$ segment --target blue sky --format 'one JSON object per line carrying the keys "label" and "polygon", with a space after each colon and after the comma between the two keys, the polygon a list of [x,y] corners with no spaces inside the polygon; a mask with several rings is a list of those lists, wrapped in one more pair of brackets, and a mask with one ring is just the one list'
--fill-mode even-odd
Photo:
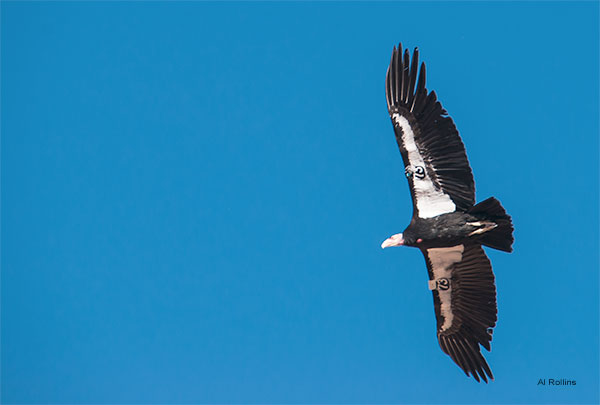
{"label": "blue sky", "polygon": [[[598,191],[598,3],[388,2],[368,3],[53,2],[1,2],[1,295],[1,401],[12,403],[598,403],[598,395]],[[514,218],[516,243],[512,255],[488,250],[497,278],[499,318],[488,359],[497,380],[487,386],[470,380],[437,346],[432,300],[423,258],[415,248],[379,249],[382,240],[406,227],[413,210],[384,98],[384,77],[393,45],[401,41],[410,48],[418,46],[428,66],[428,83],[455,121],[466,146],[475,177],[478,201],[496,195]],[[537,386],[539,378],[575,379],[576,387]]]}

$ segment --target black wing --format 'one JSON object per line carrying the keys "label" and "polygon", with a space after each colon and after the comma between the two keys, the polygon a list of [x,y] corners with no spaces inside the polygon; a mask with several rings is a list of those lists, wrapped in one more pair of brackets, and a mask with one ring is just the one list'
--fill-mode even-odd
{"label": "black wing", "polygon": [[487,382],[487,377],[493,379],[493,375],[480,350],[479,344],[489,351],[492,338],[492,330],[497,320],[496,292],[495,281],[490,262],[480,245],[458,245],[453,247],[424,249],[423,254],[425,255],[430,281],[430,287],[433,291],[434,304],[437,323],[438,341],[443,351],[450,356],[455,363],[460,366],[467,375],[471,374],[477,381],[483,380]]}
{"label": "black wing", "polygon": [[426,74],[425,66],[423,62],[418,73],[418,49],[414,50],[412,63],[407,49],[402,58],[402,47],[400,43],[398,49],[394,48],[386,79],[386,95],[388,108],[404,163],[406,175],[408,179],[415,211],[414,216],[427,218],[454,211],[458,209],[464,211],[475,204],[475,192],[474,181],[464,147],[453,121],[437,100],[435,92],[428,92],[425,86]]}

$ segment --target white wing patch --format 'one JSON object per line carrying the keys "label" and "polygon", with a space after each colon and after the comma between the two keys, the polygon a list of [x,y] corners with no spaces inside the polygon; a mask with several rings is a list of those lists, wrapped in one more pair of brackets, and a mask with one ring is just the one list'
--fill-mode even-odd
{"label": "white wing patch", "polygon": [[[441,331],[445,331],[452,326],[453,314],[451,305],[452,283],[447,281],[452,279],[452,266],[462,260],[464,249],[464,245],[457,245],[457,246],[445,248],[431,248],[426,250],[430,261],[433,274],[433,279],[439,286],[439,280],[445,279],[447,284],[445,288],[437,287],[440,301],[440,312],[444,319],[444,323],[441,327]],[[430,281],[430,287],[432,285]]]}
{"label": "white wing patch", "polygon": [[[435,187],[431,179],[426,176],[422,178],[413,175],[413,183],[418,214],[419,218],[431,218],[443,214],[456,211],[456,206],[448,195],[437,189]],[[410,164],[412,169],[419,166],[425,168],[425,163],[414,141],[414,134],[410,125],[407,119],[398,113],[392,115],[393,122],[402,129],[402,139],[404,146],[407,151]]]}

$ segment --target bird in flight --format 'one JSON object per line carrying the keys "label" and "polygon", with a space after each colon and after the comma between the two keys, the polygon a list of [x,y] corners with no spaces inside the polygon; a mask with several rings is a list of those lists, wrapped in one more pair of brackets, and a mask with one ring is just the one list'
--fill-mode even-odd
{"label": "bird in flight", "polygon": [[473,177],[463,144],[454,123],[438,100],[435,91],[430,92],[425,88],[426,71],[424,63],[418,65],[418,48],[414,49],[412,62],[407,48],[403,53],[401,43],[393,52],[386,78],[386,91],[387,105],[402,158],[413,204],[413,218],[403,233],[395,234],[382,243],[382,248],[394,246],[418,247],[424,255],[429,277],[429,288],[432,292],[437,323],[437,336],[440,347],[468,376],[472,375],[477,381],[493,379],[493,375],[480,349],[480,345],[489,351],[493,328],[497,320],[495,279],[490,262],[481,245],[507,252],[512,252],[513,230],[511,218],[494,196],[475,205],[475,190]]}

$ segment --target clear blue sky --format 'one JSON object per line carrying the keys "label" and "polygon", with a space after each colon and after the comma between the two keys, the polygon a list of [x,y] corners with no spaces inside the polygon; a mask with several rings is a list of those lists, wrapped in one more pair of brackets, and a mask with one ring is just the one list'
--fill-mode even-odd
{"label": "clear blue sky", "polygon": [[[598,218],[598,46],[598,3],[449,3],[166,3],[1,2],[1,233],[2,239],[1,400],[10,403],[598,403]],[[433,305],[424,261],[418,249],[398,248],[381,251],[380,242],[409,223],[412,207],[384,97],[384,77],[393,45],[401,41],[411,49],[418,45],[428,66],[428,87],[436,92],[458,126],[474,170],[478,201],[496,195],[514,218],[516,243],[513,255],[488,250],[497,278],[499,317],[489,361],[497,381],[487,385],[470,380],[437,346]],[[539,378],[575,379],[576,387],[537,387]]]}

